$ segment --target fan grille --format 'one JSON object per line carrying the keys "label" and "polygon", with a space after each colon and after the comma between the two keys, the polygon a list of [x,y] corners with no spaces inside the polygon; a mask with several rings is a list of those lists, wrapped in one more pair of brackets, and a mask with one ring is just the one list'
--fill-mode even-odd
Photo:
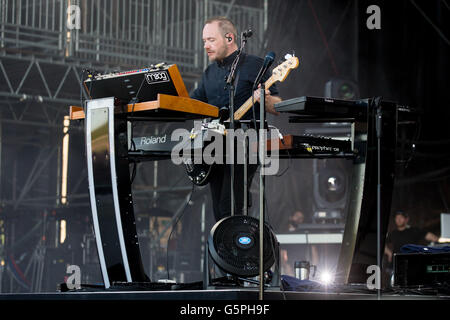
{"label": "fan grille", "polygon": [[[241,276],[255,276],[259,274],[259,221],[253,217],[245,216],[233,216],[222,219],[212,228],[209,240],[209,248],[211,256],[215,263],[225,271],[231,274]],[[266,272],[274,263],[275,259],[274,250],[277,244],[275,236],[268,226],[264,223],[264,241],[263,245],[264,269]]]}

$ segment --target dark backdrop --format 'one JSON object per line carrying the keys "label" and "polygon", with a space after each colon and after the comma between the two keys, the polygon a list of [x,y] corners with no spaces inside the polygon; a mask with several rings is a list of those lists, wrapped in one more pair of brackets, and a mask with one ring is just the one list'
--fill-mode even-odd
{"label": "dark backdrop", "polygon": [[[449,114],[449,67],[450,47],[449,36],[450,7],[446,1],[373,1],[290,0],[281,2],[269,1],[269,25],[266,51],[275,51],[280,58],[285,52],[294,51],[300,60],[300,67],[291,73],[284,83],[279,84],[281,95],[286,99],[305,95],[312,96],[323,96],[325,83],[331,78],[341,78],[355,81],[359,87],[360,98],[379,96],[415,109],[419,112],[399,125],[399,139],[397,177],[393,200],[392,210],[403,209],[410,212],[412,224],[426,227],[439,234],[439,212],[449,212],[448,203],[450,196],[449,179],[450,171],[449,160],[450,132],[448,124]],[[305,180],[295,176],[295,169],[294,174],[275,183],[274,190],[305,190]],[[369,30],[365,24],[370,15],[366,13],[367,7],[374,4],[381,8],[381,30]],[[284,115],[270,119],[287,133],[292,133],[300,129],[288,123]],[[278,203],[273,208],[286,207],[286,198],[278,194]],[[300,205],[291,199],[286,211],[290,212]],[[297,170],[310,171],[310,164],[306,163]],[[286,212],[271,212],[271,216],[287,216]],[[299,198],[298,202],[307,203],[308,199]]]}

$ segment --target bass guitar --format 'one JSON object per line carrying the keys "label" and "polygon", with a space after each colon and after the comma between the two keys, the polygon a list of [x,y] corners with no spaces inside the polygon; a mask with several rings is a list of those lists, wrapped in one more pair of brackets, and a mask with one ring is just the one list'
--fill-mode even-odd
{"label": "bass guitar", "polygon": [[[184,162],[186,172],[190,180],[195,184],[199,186],[205,185],[208,183],[213,171],[214,164],[207,164],[203,162],[200,164],[195,164],[193,158],[187,158]],[[271,77],[265,82],[266,89],[270,88],[276,81],[282,82],[286,79],[291,70],[295,69],[299,66],[299,61],[297,57],[291,56],[282,63],[273,69]],[[211,122],[202,124],[202,128],[199,130],[191,130],[190,140],[194,140],[198,136],[205,137],[205,131],[211,130],[212,131],[218,132],[223,135],[226,135],[226,129],[224,124],[219,122],[219,120],[214,120]],[[234,120],[241,120],[253,105],[253,100],[250,96],[243,105],[239,109],[234,112]]]}

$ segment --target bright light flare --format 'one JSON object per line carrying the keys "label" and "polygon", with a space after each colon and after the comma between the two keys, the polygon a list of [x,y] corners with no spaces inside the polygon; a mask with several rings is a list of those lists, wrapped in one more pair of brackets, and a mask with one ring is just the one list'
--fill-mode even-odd
{"label": "bright light flare", "polygon": [[327,285],[332,283],[334,280],[334,276],[331,272],[327,271],[323,271],[325,272],[321,272],[320,276],[320,280],[323,284]]}

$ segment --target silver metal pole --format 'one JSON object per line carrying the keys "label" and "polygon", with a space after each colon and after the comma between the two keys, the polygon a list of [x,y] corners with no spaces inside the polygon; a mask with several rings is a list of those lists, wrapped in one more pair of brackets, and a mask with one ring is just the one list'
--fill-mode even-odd
{"label": "silver metal pole", "polygon": [[243,143],[244,153],[244,174],[243,172],[244,178],[244,208],[243,213],[244,215],[248,215],[248,165],[247,156],[248,158],[247,151],[247,139],[245,133],[244,135]]}
{"label": "silver metal pole", "polygon": [[1,28],[0,37],[0,47],[4,47],[5,30],[4,29],[6,22],[6,16],[8,8],[8,2],[2,1],[2,5],[0,13],[0,24]]}
{"label": "silver metal pole", "polygon": [[264,132],[265,112],[265,84],[261,82],[260,95],[260,124],[259,139],[260,171],[260,178],[259,203],[260,207],[259,224],[259,244],[260,242],[259,251],[260,258],[259,261],[259,275],[260,279],[259,284],[259,300],[263,300],[264,290],[264,279],[263,248],[263,241],[264,219],[264,183],[265,182],[264,175],[264,171],[266,140]]}
{"label": "silver metal pole", "polygon": [[[2,133],[2,122],[0,122],[0,178],[2,175],[2,148],[3,144]],[[0,182],[0,194],[2,194],[2,185]],[[0,278],[0,293],[1,291],[1,276]],[[2,114],[0,111],[0,119],[2,115]],[[0,271],[0,276],[1,274],[1,269]]]}
{"label": "silver metal pole", "polygon": [[[154,168],[153,169],[153,185],[154,189],[153,194],[153,208],[157,207],[156,206],[156,202],[158,195],[158,190],[157,192],[158,186],[158,161],[153,161]],[[156,124],[154,133],[156,137],[157,136],[159,135],[159,128]]]}
{"label": "silver metal pole", "polygon": [[206,227],[205,229],[206,221],[206,199],[205,196],[202,203],[201,212],[201,257],[200,264],[201,272],[209,272],[208,270],[204,270],[204,260],[206,256],[207,258],[207,253],[205,254],[206,247],[205,242],[206,244],[206,237],[205,233]]}

